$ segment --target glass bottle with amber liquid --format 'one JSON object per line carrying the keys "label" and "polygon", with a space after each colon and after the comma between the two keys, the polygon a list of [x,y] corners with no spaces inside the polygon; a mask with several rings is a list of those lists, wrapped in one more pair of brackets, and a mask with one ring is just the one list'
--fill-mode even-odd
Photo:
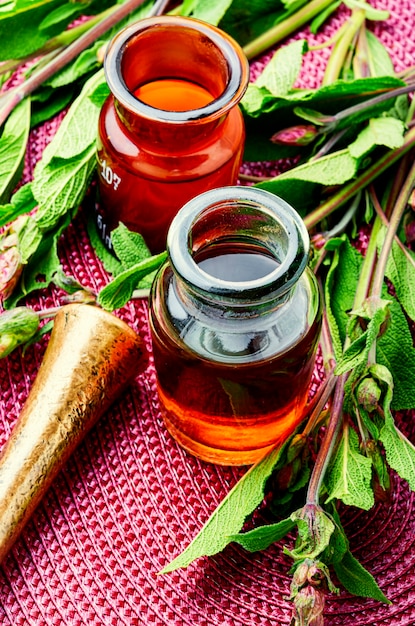
{"label": "glass bottle with amber liquid", "polygon": [[321,328],[322,308],[319,290],[314,276],[307,265],[309,246],[308,233],[298,213],[283,200],[266,191],[252,187],[232,186],[206,192],[189,201],[172,221],[167,240],[168,260],[155,277],[150,298],[150,322],[153,351],[161,409],[167,429],[183,448],[204,460],[220,464],[241,465],[254,463],[276,444],[285,440],[303,419]]}
{"label": "glass bottle with amber liquid", "polygon": [[119,32],[110,43],[104,63],[106,79],[111,92],[100,113],[97,146],[98,170],[97,226],[105,243],[111,248],[110,232],[121,222],[134,231],[141,233],[152,252],[165,250],[167,232],[174,215],[188,200],[202,192],[217,187],[236,184],[243,154],[245,134],[243,118],[238,106],[249,81],[249,66],[241,48],[233,39],[219,29],[197,19],[175,16],[162,16],[141,20]]}

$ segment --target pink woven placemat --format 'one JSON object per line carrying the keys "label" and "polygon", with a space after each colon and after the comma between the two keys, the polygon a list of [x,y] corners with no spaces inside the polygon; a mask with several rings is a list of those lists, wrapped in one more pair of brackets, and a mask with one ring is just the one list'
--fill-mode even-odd
{"label": "pink woven placemat", "polygon": [[[278,626],[290,623],[290,607],[286,599],[289,588],[289,563],[278,544],[264,552],[250,554],[232,545],[217,557],[199,560],[186,570],[160,577],[156,573],[186,546],[245,469],[217,467],[200,461],[182,451],[164,429],[158,407],[152,363],[96,426],[59,475],[0,569],[0,623],[4,626],[78,626],[165,625]],[[378,505],[368,513],[348,509],[342,517],[355,555],[374,575],[393,603],[390,607],[343,593],[328,600],[326,611],[327,626],[415,625],[415,530],[414,497],[405,484],[395,478],[392,502]],[[23,405],[42,358],[47,340],[29,349],[24,358],[19,351],[0,362],[0,445],[4,444]],[[373,28],[392,55],[397,71],[414,64],[414,0],[378,0],[372,5],[391,11],[387,23],[373,23]],[[62,238],[60,253],[64,269],[87,286],[100,289],[108,280],[89,243],[82,211]],[[24,177],[29,180],[35,163],[60,122],[56,120],[32,133]],[[306,86],[317,87],[330,50],[325,49],[307,54],[301,81]],[[119,314],[149,342],[146,303],[139,302],[126,306]],[[318,37],[309,36],[310,43],[327,39],[349,15],[348,9],[339,10]],[[52,291],[30,301],[33,307],[53,306],[60,295]],[[402,430],[415,442],[415,425],[407,415],[398,416]],[[267,60],[267,55],[252,68],[255,74]]]}

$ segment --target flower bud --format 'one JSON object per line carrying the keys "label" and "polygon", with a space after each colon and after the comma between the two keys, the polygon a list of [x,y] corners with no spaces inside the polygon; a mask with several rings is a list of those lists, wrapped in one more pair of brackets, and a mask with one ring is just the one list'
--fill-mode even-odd
{"label": "flower bud", "polygon": [[0,358],[8,356],[17,346],[22,345],[34,337],[39,327],[39,317],[37,313],[26,307],[19,307],[6,311],[0,314]]}
{"label": "flower bud", "polygon": [[381,389],[376,381],[371,377],[365,377],[360,383],[357,389],[356,397],[358,402],[366,411],[370,413],[377,409],[379,401],[381,397],[382,393]]}
{"label": "flower bud", "polygon": [[305,146],[309,144],[314,140],[318,133],[317,128],[312,125],[299,125],[297,126],[293,126],[277,132],[270,138],[271,142],[279,145],[298,146]]}
{"label": "flower bud", "polygon": [[304,586],[294,599],[293,622],[294,626],[301,626],[305,625],[314,626],[323,626],[324,622],[323,618],[324,604],[325,603],[324,592],[321,591],[312,586]]}
{"label": "flower bud", "polygon": [[23,269],[23,265],[18,245],[18,232],[21,226],[22,220],[17,218],[0,237],[0,302],[5,300],[11,295],[19,280]]}

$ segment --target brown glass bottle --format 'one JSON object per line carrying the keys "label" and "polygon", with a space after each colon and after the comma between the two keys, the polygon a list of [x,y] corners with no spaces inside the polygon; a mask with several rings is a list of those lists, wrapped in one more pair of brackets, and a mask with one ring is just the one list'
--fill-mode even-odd
{"label": "brown glass bottle", "polygon": [[295,429],[303,415],[321,327],[321,303],[315,278],[307,267],[308,237],[304,224],[294,209],[272,194],[255,188],[231,187],[205,193],[189,202],[174,219],[168,235],[169,260],[159,272],[154,282],[150,302],[150,315],[153,349],[161,407],[167,428],[185,449],[205,460],[223,464],[250,464],[259,459],[270,447],[283,440]]}
{"label": "brown glass bottle", "polygon": [[248,63],[240,47],[226,34],[214,27],[195,19],[173,16],[144,19],[121,31],[110,43],[104,65],[111,94],[103,106],[99,123],[97,156],[98,160],[98,182],[97,223],[104,241],[110,246],[110,233],[121,221],[132,230],[140,232],[153,252],[165,249],[168,227],[180,207],[193,197],[206,190],[236,183],[243,153],[245,133],[242,115],[237,105],[248,84]]}

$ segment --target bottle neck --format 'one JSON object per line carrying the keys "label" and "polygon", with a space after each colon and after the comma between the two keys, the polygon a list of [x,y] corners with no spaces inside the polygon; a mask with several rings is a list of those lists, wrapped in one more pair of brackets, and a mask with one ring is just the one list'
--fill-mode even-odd
{"label": "bottle neck", "polygon": [[180,146],[189,141],[201,141],[221,126],[226,116],[239,102],[247,88],[249,77],[248,63],[239,45],[226,34],[216,28],[196,19],[173,16],[163,16],[141,20],[123,30],[110,42],[104,65],[107,81],[115,100],[115,108],[123,124],[134,136],[138,136],[144,143],[174,142]]}
{"label": "bottle neck", "polygon": [[275,195],[260,189],[239,186],[218,189],[201,194],[185,205],[174,219],[169,231],[167,246],[171,265],[176,276],[178,291],[197,306],[197,302],[214,309],[220,309],[228,316],[234,318],[255,316],[282,305],[289,298],[306,266],[308,257],[309,240],[307,231],[302,220],[293,208]]}

